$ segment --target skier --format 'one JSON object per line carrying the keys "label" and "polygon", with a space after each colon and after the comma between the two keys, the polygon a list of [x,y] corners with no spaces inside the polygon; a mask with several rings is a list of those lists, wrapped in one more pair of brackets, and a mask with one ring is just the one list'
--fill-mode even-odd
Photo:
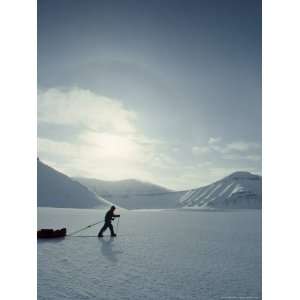
{"label": "skier", "polygon": [[110,231],[112,237],[116,237],[116,235],[113,228],[111,221],[115,219],[113,218],[120,217],[120,215],[116,215],[114,214],[115,206],[111,206],[111,207],[107,213],[106,212],[105,218],[105,222],[103,226],[99,232],[98,235],[98,237],[103,237],[103,233],[108,227]]}

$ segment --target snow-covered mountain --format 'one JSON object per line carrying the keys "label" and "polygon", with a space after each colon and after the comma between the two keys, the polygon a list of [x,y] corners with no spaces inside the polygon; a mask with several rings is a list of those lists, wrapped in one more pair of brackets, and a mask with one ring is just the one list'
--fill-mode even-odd
{"label": "snow-covered mountain", "polygon": [[38,159],[37,162],[37,204],[40,208],[41,206],[48,207],[73,208],[94,208],[102,206],[106,206],[109,205],[100,199],[86,187],[67,176],[59,172],[45,164]]}
{"label": "snow-covered mountain", "polygon": [[179,200],[183,193],[175,193],[172,191],[158,185],[153,184],[132,179],[117,181],[106,181],[88,178],[73,178],[87,187],[98,195],[121,207],[128,209],[157,209],[174,208],[179,207]]}
{"label": "snow-covered mountain", "polygon": [[75,179],[84,185],[90,190],[96,194],[121,207],[128,209],[155,209],[178,208],[225,209],[261,209],[261,187],[262,183],[261,176],[252,174],[248,172],[236,172],[224,178],[209,185],[188,191],[182,191],[176,192],[157,185],[136,180],[106,181],[96,179],[84,178],[77,178]]}
{"label": "snow-covered mountain", "polygon": [[236,172],[216,182],[206,186],[186,192],[179,200],[181,206],[184,207],[200,208],[205,209],[213,208],[232,209],[261,209],[262,193],[262,180],[261,176],[252,174],[248,172]]}

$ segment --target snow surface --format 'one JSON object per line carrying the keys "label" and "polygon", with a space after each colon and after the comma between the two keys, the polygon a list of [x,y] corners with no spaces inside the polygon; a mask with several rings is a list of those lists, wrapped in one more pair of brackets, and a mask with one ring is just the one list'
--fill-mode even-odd
{"label": "snow surface", "polygon": [[[38,249],[38,300],[84,299],[128,299],[132,300],[145,299],[197,299],[212,300],[227,297],[261,297],[261,211],[251,210],[228,212],[212,212],[176,210],[128,211],[118,210],[121,214],[118,237],[114,239],[89,237],[97,234],[100,225],[79,234],[88,237],[72,237],[54,240],[39,240],[37,245]],[[66,226],[69,232],[102,219],[106,211],[100,210],[43,208],[38,208],[38,228],[52,227],[57,228]]]}

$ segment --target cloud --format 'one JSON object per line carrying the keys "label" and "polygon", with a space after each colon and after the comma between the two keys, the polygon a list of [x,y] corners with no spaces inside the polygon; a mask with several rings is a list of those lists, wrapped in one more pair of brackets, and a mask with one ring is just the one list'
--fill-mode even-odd
{"label": "cloud", "polygon": [[[40,138],[38,141],[39,152],[41,156],[46,162],[59,161],[59,169],[67,174],[71,176],[84,176],[110,180],[113,179],[120,179],[136,177],[139,178],[149,178],[151,174],[147,173],[143,167],[143,162],[151,160],[153,149],[148,149],[129,139],[121,137],[111,136],[107,137],[99,142],[93,139],[98,137],[88,135],[82,135],[82,139],[75,143],[58,142]],[[122,147],[114,147],[118,145]],[[108,144],[101,144],[105,142]]]}
{"label": "cloud", "polygon": [[228,153],[230,154],[225,154],[221,157],[224,159],[229,160],[244,160],[253,161],[257,161],[257,162],[261,160],[261,155],[257,154],[249,155],[241,153]]}
{"label": "cloud", "polygon": [[192,152],[195,156],[206,153],[214,154],[212,153],[218,154],[218,158],[233,160],[246,160],[259,161],[261,158],[260,149],[261,151],[261,145],[257,143],[252,142],[236,141],[228,143],[222,143],[222,138],[216,138],[210,137],[206,145],[198,146],[192,146]]}
{"label": "cloud", "polygon": [[65,90],[53,88],[45,91],[38,91],[38,122],[46,122],[52,124],[80,126],[89,130],[103,131],[107,131],[107,130],[119,133],[132,133],[136,132],[136,128],[134,124],[136,117],[135,113],[125,108],[120,101],[99,95],[87,90],[76,88]]}
{"label": "cloud", "polygon": [[201,147],[197,146],[193,146],[192,149],[192,153],[197,156],[198,155],[204,154],[210,152],[210,148],[206,146]]}
{"label": "cloud", "polygon": [[[40,158],[56,166],[59,165],[60,170],[71,176],[87,176],[110,180],[130,178],[137,178],[147,180],[155,180],[155,174],[152,169],[168,168],[174,161],[168,155],[163,153],[162,142],[148,137],[139,129],[137,122],[137,114],[125,108],[120,101],[99,95],[87,90],[75,88],[69,90],[53,89],[38,92],[38,122],[54,128],[59,138],[54,137],[54,132],[50,135],[41,135],[38,139],[38,150]],[[79,130],[71,133],[77,137],[71,140],[64,137],[59,131],[71,127]]]}
{"label": "cloud", "polygon": [[220,142],[221,142],[222,139],[219,137],[213,138],[215,137],[210,137],[208,141],[208,144],[211,145],[216,144]]}
{"label": "cloud", "polygon": [[227,152],[235,151],[242,152],[246,152],[248,151],[260,149],[260,145],[256,143],[248,143],[240,141],[239,142],[235,142],[227,144],[225,148]]}
{"label": "cloud", "polygon": [[160,184],[167,187],[177,189],[198,187],[212,182],[231,172],[244,169],[250,171],[255,163],[259,167],[260,155],[260,145],[241,141],[233,141],[226,143],[219,137],[212,137],[203,145],[195,145],[189,149],[180,144],[172,144],[147,136],[140,128],[138,114],[124,106],[120,100],[106,97],[81,88],[61,89],[52,88],[47,90],[39,90],[38,95],[38,154],[41,160],[70,176],[79,176],[92,177],[107,180],[116,180],[130,178],[135,178]]}
{"label": "cloud", "polygon": [[203,161],[205,162],[198,163],[197,166],[199,168],[205,168],[211,166],[213,163],[210,161]]}

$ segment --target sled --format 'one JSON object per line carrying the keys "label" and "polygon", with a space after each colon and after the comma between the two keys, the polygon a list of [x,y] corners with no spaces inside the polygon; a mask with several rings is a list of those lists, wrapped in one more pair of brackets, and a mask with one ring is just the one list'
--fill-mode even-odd
{"label": "sled", "polygon": [[43,239],[58,238],[65,237],[67,232],[66,228],[63,228],[58,230],[48,229],[42,229],[38,231],[37,232],[37,238],[39,239]]}

